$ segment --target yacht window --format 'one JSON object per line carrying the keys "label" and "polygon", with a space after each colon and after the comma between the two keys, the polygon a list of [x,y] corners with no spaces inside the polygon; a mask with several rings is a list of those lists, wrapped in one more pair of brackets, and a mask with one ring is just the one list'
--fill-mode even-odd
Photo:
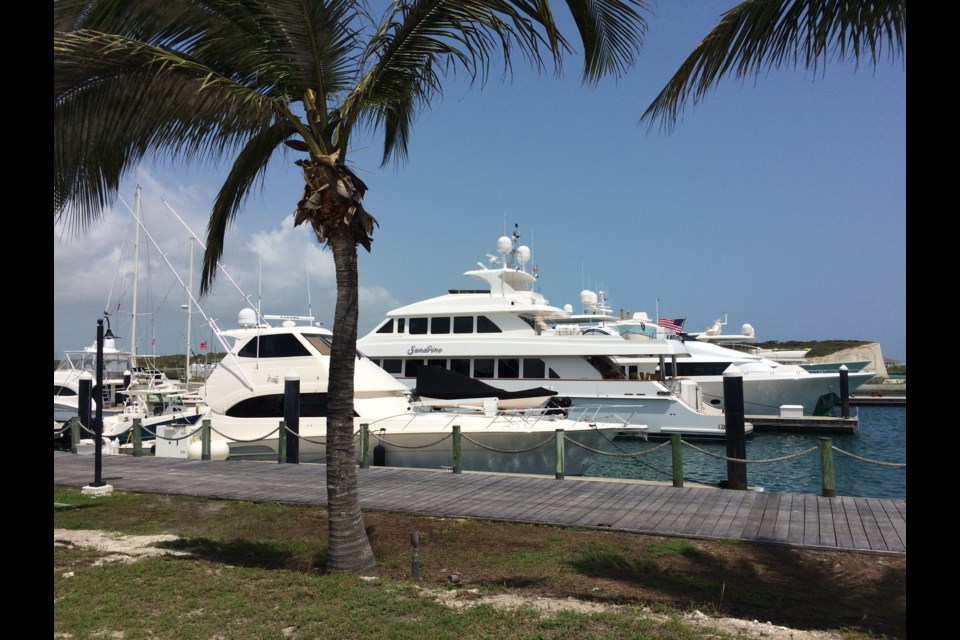
{"label": "yacht window", "polygon": [[625,379],[623,370],[608,357],[600,356],[593,356],[586,359],[600,374],[603,379]]}
{"label": "yacht window", "polygon": [[402,359],[383,359],[381,367],[386,371],[392,374],[398,374],[402,373],[403,363]]}
{"label": "yacht window", "polygon": [[523,378],[544,378],[546,369],[545,364],[542,359],[536,358],[527,358],[523,360]]}
{"label": "yacht window", "polygon": [[450,364],[450,369],[455,372],[466,376],[470,376],[470,359],[451,359]]}
{"label": "yacht window", "polygon": [[425,362],[422,360],[411,360],[405,360],[405,376],[407,377],[416,378],[418,368]]}
{"label": "yacht window", "polygon": [[53,390],[53,396],[74,396],[79,395],[74,390],[68,387],[58,385],[54,385]]}
{"label": "yacht window", "polygon": [[447,359],[428,359],[427,362],[428,365],[441,367],[447,369]]}
{"label": "yacht window", "polygon": [[409,318],[409,334],[426,334],[428,331],[428,318],[425,317]]}
{"label": "yacht window", "polygon": [[450,317],[434,317],[431,321],[431,326],[430,333],[435,334],[450,334]]}
{"label": "yacht window", "polygon": [[318,350],[321,355],[329,356],[332,351],[332,344],[329,339],[318,335],[304,335],[305,339],[316,349]]}
{"label": "yacht window", "polygon": [[[723,372],[730,366],[731,362],[703,362],[699,363],[693,362],[678,362],[677,367],[680,376],[702,376],[707,375],[714,376],[723,375]],[[666,362],[665,366],[666,376],[673,376],[673,367],[671,362]]]}
{"label": "yacht window", "polygon": [[485,316],[477,316],[477,333],[501,333],[501,330],[495,323]]}
{"label": "yacht window", "polygon": [[400,334],[404,333],[405,323],[405,318],[399,318],[396,320],[397,326],[397,328],[396,333]]}
{"label": "yacht window", "polygon": [[458,316],[453,318],[453,331],[455,334],[468,333],[473,333],[474,329],[474,320],[473,316]]}
{"label": "yacht window", "polygon": [[[246,399],[241,401],[229,408],[226,412],[227,416],[239,418],[273,418],[280,420],[284,418],[284,394],[273,394]],[[301,393],[300,398],[300,417],[310,418],[321,417],[327,417],[327,393]]]}
{"label": "yacht window", "polygon": [[494,360],[486,358],[479,358],[474,360],[474,369],[473,378],[494,378]]}
{"label": "yacht window", "polygon": [[516,358],[511,358],[507,359],[498,359],[498,378],[518,378],[519,374],[520,360]]}
{"label": "yacht window", "polygon": [[238,353],[238,357],[253,358],[277,358],[309,356],[311,352],[292,334],[280,334],[276,335],[255,337],[245,344]]}
{"label": "yacht window", "polygon": [[394,323],[393,319],[387,319],[376,331],[376,333],[394,333]]}
{"label": "yacht window", "polygon": [[560,377],[551,367],[549,370],[549,378],[554,379],[559,379]]}

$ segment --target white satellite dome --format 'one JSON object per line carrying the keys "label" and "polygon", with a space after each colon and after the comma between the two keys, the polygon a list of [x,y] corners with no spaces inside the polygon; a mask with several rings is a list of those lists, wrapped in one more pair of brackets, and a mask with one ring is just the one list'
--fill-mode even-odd
{"label": "white satellite dome", "polygon": [[509,253],[512,249],[512,241],[510,237],[506,236],[501,236],[497,242],[497,249],[499,253],[504,254]]}
{"label": "white satellite dome", "polygon": [[257,325],[256,312],[253,308],[243,308],[238,314],[238,325],[241,327],[254,327]]}

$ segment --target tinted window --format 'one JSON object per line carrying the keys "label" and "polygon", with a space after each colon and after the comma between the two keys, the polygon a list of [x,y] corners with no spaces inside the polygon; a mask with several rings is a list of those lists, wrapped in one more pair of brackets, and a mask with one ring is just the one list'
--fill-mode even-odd
{"label": "tinted window", "polygon": [[545,378],[545,364],[540,358],[528,358],[523,360],[523,378]]}
{"label": "tinted window", "polygon": [[450,317],[433,317],[431,323],[431,333],[436,334],[450,334]]}
{"label": "tinted window", "polygon": [[498,333],[502,332],[497,325],[485,316],[477,316],[477,333]]}
{"label": "tinted window", "polygon": [[424,317],[417,318],[409,318],[409,334],[426,334],[428,329],[428,318]]}
{"label": "tinted window", "polygon": [[[54,385],[53,390],[53,396],[74,396],[78,395],[74,390],[67,387],[60,386],[58,385]],[[91,393],[92,391],[92,385],[91,386]]]}
{"label": "tinted window", "polygon": [[508,359],[499,359],[498,364],[498,378],[519,378],[519,359],[515,358],[510,358]]}
{"label": "tinted window", "polygon": [[473,377],[478,378],[490,378],[494,377],[494,360],[492,359],[479,358],[474,361],[474,370]]}
{"label": "tinted window", "polygon": [[453,318],[453,329],[455,334],[466,333],[473,333],[474,319],[472,316],[459,316]]}
{"label": "tinted window", "polygon": [[451,359],[450,364],[450,369],[455,372],[466,376],[470,375],[470,359]]}
{"label": "tinted window", "polygon": [[381,365],[383,369],[392,374],[400,374],[402,370],[403,361],[400,359],[384,359]]}
{"label": "tinted window", "polygon": [[405,376],[410,377],[416,377],[419,366],[423,364],[423,360],[406,360],[405,365]]}
{"label": "tinted window", "polygon": [[332,349],[332,344],[327,337],[323,337],[318,335],[305,335],[306,340],[323,355],[330,356]]}
{"label": "tinted window", "polygon": [[404,333],[405,322],[405,318],[400,318],[396,320],[397,324],[397,333],[400,334]]}
{"label": "tinted window", "polygon": [[446,359],[428,359],[427,362],[428,365],[436,366],[444,368],[447,368],[447,363]]}
{"label": "tinted window", "polygon": [[394,323],[393,319],[388,319],[385,323],[380,326],[376,331],[376,333],[394,333]]}
{"label": "tinted window", "polygon": [[[284,419],[284,394],[273,394],[245,399],[229,408],[225,414],[229,416],[241,418],[274,418],[278,421]],[[308,418],[319,417],[327,417],[327,393],[303,393],[300,397],[300,417]]]}
{"label": "tinted window", "polygon": [[259,336],[252,339],[239,351],[238,356],[250,358],[276,358],[309,356],[311,352],[292,334],[280,334],[268,336]]}

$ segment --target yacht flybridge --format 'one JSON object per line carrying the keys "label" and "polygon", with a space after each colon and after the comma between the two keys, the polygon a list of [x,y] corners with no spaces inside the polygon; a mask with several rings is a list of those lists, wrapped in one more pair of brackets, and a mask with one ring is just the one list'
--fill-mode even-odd
{"label": "yacht flybridge", "polygon": [[677,433],[687,437],[722,437],[726,434],[723,412],[703,403],[697,383],[687,380],[667,380],[653,374],[629,377],[616,359],[630,357],[650,357],[664,364],[690,357],[680,340],[627,341],[618,335],[590,335],[570,328],[578,320],[569,310],[552,306],[544,296],[531,289],[538,277],[526,269],[531,257],[529,248],[519,244],[518,233],[498,239],[496,256],[489,256],[492,268],[482,263],[463,274],[488,286],[484,289],[456,290],[389,311],[385,320],[357,343],[358,349],[415,392],[419,367],[435,365],[513,392],[538,386],[556,393],[548,405],[573,411],[587,409],[598,419],[646,424],[650,435],[666,436]]}
{"label": "yacht flybridge", "polygon": [[[430,468],[450,467],[453,461],[451,439],[454,425],[460,427],[463,469],[552,475],[556,470],[556,440],[558,428],[573,443],[565,447],[565,474],[582,475],[600,451],[617,451],[611,441],[622,432],[643,436],[647,429],[642,423],[601,422],[587,410],[552,416],[543,411],[502,411],[492,407],[456,407],[445,402],[445,409],[412,401],[410,389],[358,352],[355,364],[354,392],[355,434],[367,423],[370,437],[368,454],[373,461],[376,447],[383,446],[385,465]],[[300,405],[298,424],[300,461],[307,462],[325,460],[327,399],[332,333],[312,323],[312,317],[260,316],[251,308],[239,313],[240,328],[217,332],[220,337],[234,340],[232,345],[223,342],[229,353],[212,372],[199,394],[211,411],[205,417],[211,420],[212,439],[226,441],[231,458],[277,459],[279,426],[284,417],[284,400],[287,377],[294,372],[299,379]],[[272,326],[266,320],[280,320],[280,326]]]}

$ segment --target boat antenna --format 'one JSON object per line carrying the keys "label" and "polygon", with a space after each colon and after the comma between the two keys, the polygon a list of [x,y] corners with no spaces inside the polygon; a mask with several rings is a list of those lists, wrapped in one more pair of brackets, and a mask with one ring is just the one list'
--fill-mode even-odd
{"label": "boat antenna", "polygon": [[132,366],[136,366],[136,327],[138,296],[140,230],[143,225],[141,211],[141,187],[138,183],[135,193],[135,203],[134,216],[137,223],[135,238],[134,273],[132,293],[131,338],[131,362]]}
{"label": "boat antenna", "polygon": [[309,270],[306,274],[307,280],[307,286],[308,308],[308,316],[313,317],[312,308],[311,294],[310,287],[310,281]]}
{"label": "boat antenna", "polygon": [[[222,331],[216,323],[215,319],[210,318],[194,296],[192,292],[169,261],[166,255],[148,231],[144,229],[149,241],[157,249],[165,263],[170,269],[174,276],[187,293],[188,299],[198,310],[212,330],[227,356],[237,364],[236,371],[229,369],[231,373],[238,374],[246,385],[252,390],[254,386],[245,375],[231,352],[231,349],[222,335]],[[244,301],[253,306],[249,299],[218,262],[217,265],[237,288],[243,296]],[[171,211],[190,232],[192,237],[196,239],[200,246],[206,248],[203,244],[171,207]],[[129,205],[120,198],[121,202],[129,209]]]}
{"label": "boat antenna", "polygon": [[[250,299],[249,295],[245,293],[242,289],[230,275],[218,260],[217,265],[218,270],[222,272],[241,295],[243,301],[249,306],[255,308],[259,323],[263,323],[263,319],[260,313],[259,306],[254,304]],[[187,224],[165,200],[161,199],[164,204],[183,225],[204,251],[206,250],[206,246]]]}
{"label": "boat antenna", "polygon": [[150,233],[144,228],[144,232],[151,243],[157,249],[166,265],[169,267],[174,276],[181,286],[186,291],[190,303],[196,306],[198,310],[212,330],[218,341],[227,355],[237,366],[236,371],[230,368],[228,370],[241,377],[243,382],[245,382],[249,389],[253,390],[253,385],[245,375],[236,360],[236,358],[223,336],[220,327],[216,324],[216,320],[209,317],[195,297],[190,289],[184,282],[177,271],[170,262],[165,254]]}

